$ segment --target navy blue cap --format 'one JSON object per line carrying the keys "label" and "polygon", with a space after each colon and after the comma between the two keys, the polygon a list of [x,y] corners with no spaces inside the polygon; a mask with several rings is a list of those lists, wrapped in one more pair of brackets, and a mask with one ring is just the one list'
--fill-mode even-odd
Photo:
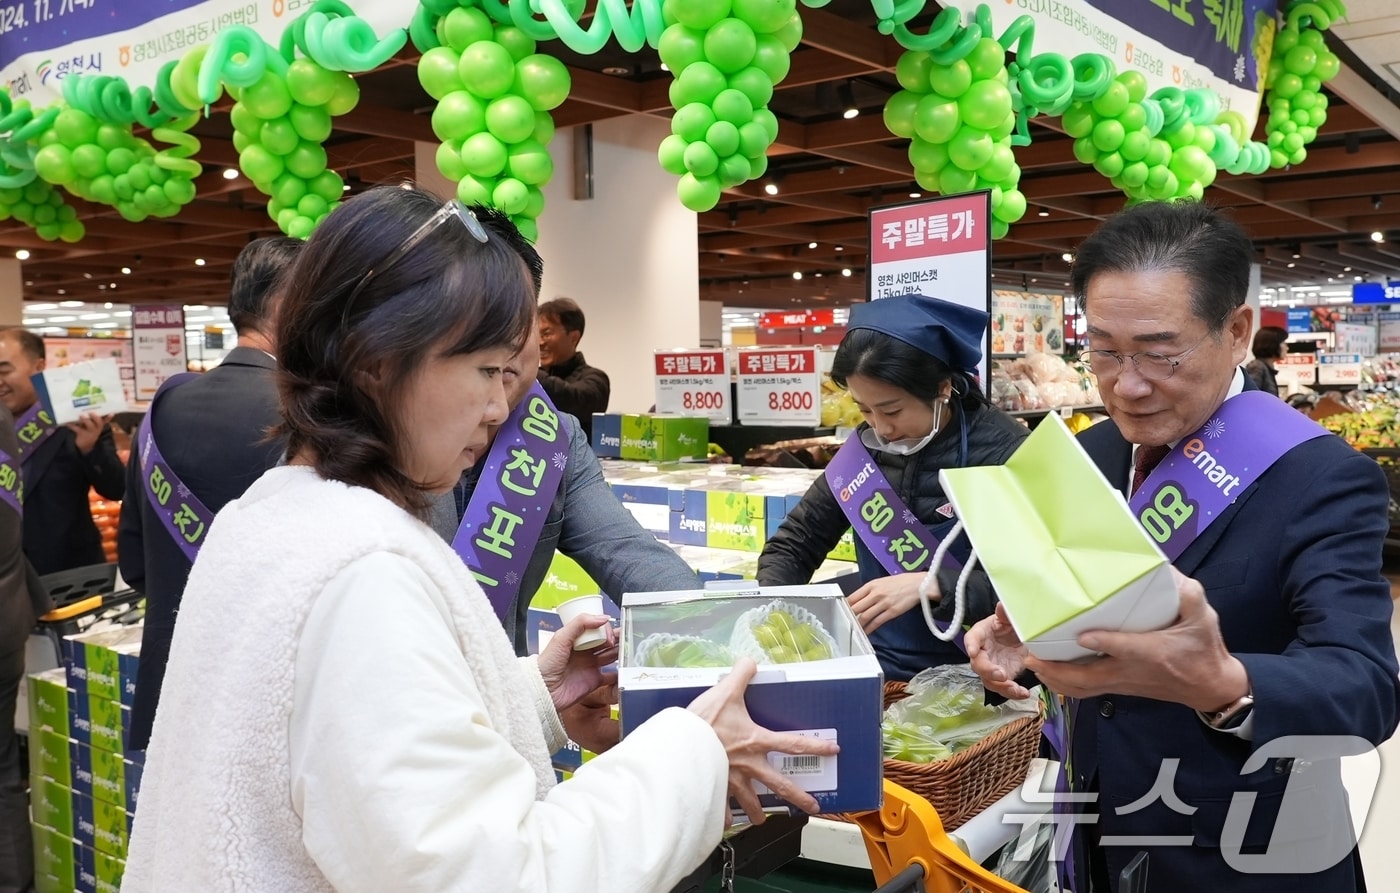
{"label": "navy blue cap", "polygon": [[921,295],[905,295],[856,304],[850,308],[847,330],[866,329],[880,332],[917,348],[959,370],[975,370],[983,355],[983,340],[990,318],[988,313],[951,302]]}

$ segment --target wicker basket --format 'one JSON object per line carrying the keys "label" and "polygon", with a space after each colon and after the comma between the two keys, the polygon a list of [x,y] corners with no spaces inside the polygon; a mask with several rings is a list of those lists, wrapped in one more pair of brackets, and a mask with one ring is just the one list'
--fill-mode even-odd
{"label": "wicker basket", "polygon": [[[1029,716],[1008,723],[974,745],[947,758],[924,764],[888,759],[884,760],[884,777],[928,800],[934,806],[947,832],[956,829],[969,819],[1019,786],[1026,778],[1031,761],[1037,755],[1043,720],[1040,716]],[[904,682],[887,682],[884,688],[885,707],[907,696]],[[849,821],[847,815],[828,816]]]}

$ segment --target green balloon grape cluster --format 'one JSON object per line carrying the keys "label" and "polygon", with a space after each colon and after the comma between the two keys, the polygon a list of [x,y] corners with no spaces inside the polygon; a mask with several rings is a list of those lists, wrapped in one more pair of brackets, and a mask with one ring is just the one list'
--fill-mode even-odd
{"label": "green balloon grape cluster", "polygon": [[79,242],[85,233],[83,223],[77,219],[77,211],[66,203],[61,193],[52,185],[42,179],[36,178],[23,187],[0,188],[0,221],[14,219],[33,228],[40,237],[48,241],[61,240],[68,243]]}
{"label": "green balloon grape cluster", "polygon": [[1268,154],[1262,144],[1248,142],[1243,118],[1236,112],[1221,113],[1219,96],[1209,89],[1161,88],[1148,97],[1146,78],[1134,70],[1116,74],[1106,90],[1091,100],[1073,102],[1061,119],[1066,134],[1075,138],[1074,153],[1079,161],[1092,165],[1133,201],[1166,200],[1181,198],[1199,200],[1223,168],[1235,173],[1259,173],[1268,166]]}
{"label": "green balloon grape cluster", "polygon": [[[37,140],[39,148],[33,163],[40,178],[86,200],[115,207],[124,219],[137,223],[150,217],[172,217],[195,197],[194,178],[201,167],[184,156],[191,150],[186,146],[173,157],[166,156],[145,139],[135,136],[131,125],[104,122],[84,110],[68,107],[59,112],[52,124]],[[183,128],[173,128],[165,133],[173,137]],[[184,128],[193,124],[192,117],[184,122]]]}
{"label": "green balloon grape cluster", "polygon": [[1307,158],[1306,146],[1312,143],[1327,118],[1328,97],[1320,91],[1322,84],[1336,75],[1340,69],[1340,59],[1326,47],[1323,31],[1315,27],[1300,27],[1294,21],[1276,33],[1266,81],[1268,114],[1266,129],[1271,168],[1300,164]]}
{"label": "green balloon grape cluster", "polygon": [[767,151],[778,137],[778,118],[767,108],[775,88],[788,74],[792,52],[801,41],[802,25],[794,0],[667,0],[661,9],[667,26],[659,41],[659,55],[675,77],[669,93],[674,109],[671,132],[657,150],[662,169],[681,178],[676,190],[683,206],[698,213],[712,209],[719,201],[722,191],[762,176],[767,171]]}
{"label": "green balloon grape cluster", "polygon": [[269,66],[256,81],[244,87],[229,86],[229,93],[237,100],[230,111],[234,146],[239,153],[239,168],[269,200],[267,211],[283,233],[303,240],[340,203],[344,183],[338,173],[327,169],[327,155],[323,143],[333,130],[332,118],[350,112],[359,102],[359,86],[349,74],[324,68],[311,59],[302,58],[289,63],[284,74]]}
{"label": "green balloon grape cluster", "polygon": [[834,656],[826,633],[809,622],[798,621],[790,612],[780,608],[770,611],[764,620],[754,624],[751,628],[752,635],[772,663],[781,664],[813,661],[829,659]]}
{"label": "green balloon grape cluster", "polygon": [[644,666],[662,668],[726,668],[733,665],[735,658],[727,646],[700,637],[659,634],[651,641],[645,640],[636,648]]}
{"label": "green balloon grape cluster", "polygon": [[895,135],[912,139],[908,151],[918,184],[929,190],[947,195],[982,189],[991,189],[993,238],[1005,237],[1010,225],[1023,217],[1027,202],[1018,187],[1021,173],[1011,145],[1016,116],[1003,47],[997,40],[982,36],[964,57],[939,65],[928,52],[908,50],[898,60],[895,74],[902,89],[891,97],[884,110],[885,125]]}
{"label": "green balloon grape cluster", "polygon": [[441,141],[434,159],[442,175],[458,184],[458,199],[464,203],[491,205],[509,216],[527,240],[538,239],[537,219],[544,209],[543,187],[553,175],[553,163],[547,147],[556,129],[550,111],[565,101],[572,86],[568,69],[555,57],[538,53],[536,40],[516,26],[493,21],[473,0],[468,0],[437,19],[436,36],[440,45],[425,51],[417,68],[420,84],[438,103],[432,115],[433,130]]}

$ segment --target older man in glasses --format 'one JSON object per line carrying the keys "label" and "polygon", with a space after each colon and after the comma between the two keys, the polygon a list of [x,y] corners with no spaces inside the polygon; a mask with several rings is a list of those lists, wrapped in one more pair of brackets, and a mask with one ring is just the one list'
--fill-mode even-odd
{"label": "older man in glasses", "polygon": [[[1034,677],[1068,701],[1070,788],[1076,794],[1075,835],[1073,891],[1229,890],[1233,893],[1351,893],[1364,887],[1336,757],[1380,743],[1394,732],[1400,700],[1389,585],[1381,575],[1382,544],[1388,528],[1386,481],[1374,462],[1256,390],[1241,370],[1253,328],[1253,311],[1245,304],[1253,248],[1242,230],[1215,210],[1187,202],[1136,205],[1105,222],[1078,250],[1071,283],[1083,304],[1090,346],[1083,358],[1096,373],[1110,421],[1082,433],[1081,443],[1176,566],[1181,615],[1171,627],[1151,633],[1089,632],[1079,642],[1102,656],[1084,663],[1044,662],[1027,655],[1001,608],[966,635],[969,656],[988,688],[1010,697],[1025,697]],[[1120,878],[1143,849],[1149,853],[1146,887],[1129,887]],[[1153,471],[1174,450],[1180,460]]]}

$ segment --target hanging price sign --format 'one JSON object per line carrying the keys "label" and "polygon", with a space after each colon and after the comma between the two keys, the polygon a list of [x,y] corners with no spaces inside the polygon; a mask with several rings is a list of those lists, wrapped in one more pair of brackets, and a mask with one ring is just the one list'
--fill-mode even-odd
{"label": "hanging price sign", "polygon": [[1362,356],[1358,354],[1318,354],[1318,385],[1356,385],[1361,383]]}
{"label": "hanging price sign", "polygon": [[729,364],[724,350],[695,350],[691,351],[658,351],[655,355],[655,403],[657,413],[706,417],[714,424],[730,425],[733,421],[732,413]]}
{"label": "hanging price sign", "polygon": [[739,353],[738,388],[738,413],[741,424],[760,425],[818,426],[821,417],[817,356],[815,348],[746,349]]}

